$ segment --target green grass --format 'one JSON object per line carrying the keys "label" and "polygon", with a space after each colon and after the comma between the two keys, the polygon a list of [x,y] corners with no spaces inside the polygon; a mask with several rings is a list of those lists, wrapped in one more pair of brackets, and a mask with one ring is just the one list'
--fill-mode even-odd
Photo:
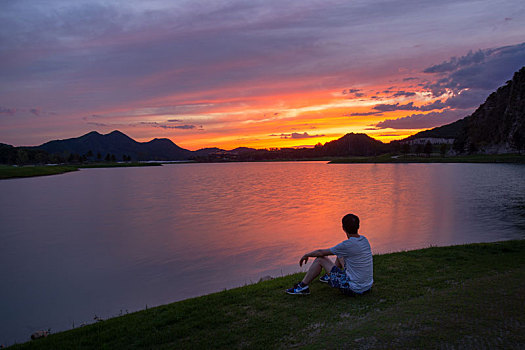
{"label": "green grass", "polygon": [[2,179],[28,177],[54,175],[78,170],[78,166],[68,166],[64,165],[56,166],[29,166],[17,167],[13,166],[1,165],[0,168],[0,179]]}
{"label": "green grass", "polygon": [[76,171],[81,168],[100,168],[123,167],[131,167],[154,166],[160,166],[163,164],[157,163],[95,163],[91,164],[67,165],[20,166],[16,166],[0,165],[0,179],[18,178],[39,176],[54,175],[61,174],[73,171]]}
{"label": "green grass", "polygon": [[434,155],[428,156],[398,155],[393,158],[391,154],[383,154],[383,155],[372,157],[354,157],[335,159],[329,162],[332,164],[343,163],[518,163],[525,164],[525,155],[519,154],[496,154],[492,155],[488,154],[453,156],[446,156],[446,157]]}
{"label": "green grass", "polygon": [[301,279],[303,274],[297,274],[166,305],[107,320],[19,345],[15,345],[13,349],[132,349],[277,348],[400,348],[525,348],[524,316],[525,296],[525,240],[433,248],[374,256],[375,284],[370,294],[358,297],[348,297],[317,281],[311,284],[311,296],[291,296],[284,293],[284,289]]}

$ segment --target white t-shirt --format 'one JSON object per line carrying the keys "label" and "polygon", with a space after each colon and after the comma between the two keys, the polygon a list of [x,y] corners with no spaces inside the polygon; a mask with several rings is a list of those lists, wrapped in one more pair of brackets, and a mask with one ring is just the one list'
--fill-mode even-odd
{"label": "white t-shirt", "polygon": [[343,258],[345,263],[345,271],[350,281],[350,288],[355,292],[360,293],[369,290],[373,283],[373,259],[371,249],[369,242],[365,236],[360,236],[358,237],[352,237],[338,244],[330,249],[331,252],[339,257]]}

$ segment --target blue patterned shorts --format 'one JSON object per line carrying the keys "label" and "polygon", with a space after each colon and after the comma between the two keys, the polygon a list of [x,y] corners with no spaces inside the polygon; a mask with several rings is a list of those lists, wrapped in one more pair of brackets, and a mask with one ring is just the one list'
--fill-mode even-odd
{"label": "blue patterned shorts", "polygon": [[332,287],[340,289],[345,295],[360,295],[363,293],[356,293],[350,289],[349,279],[345,271],[336,266],[333,266],[329,276],[330,277],[329,284]]}

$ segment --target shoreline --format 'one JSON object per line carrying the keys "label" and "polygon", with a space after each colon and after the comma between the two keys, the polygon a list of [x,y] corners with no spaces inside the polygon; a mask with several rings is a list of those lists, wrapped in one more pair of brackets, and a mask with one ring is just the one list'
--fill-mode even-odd
{"label": "shoreline", "polygon": [[[440,156],[420,157],[422,156],[406,156],[386,154],[385,155],[366,157],[349,157],[317,159],[294,159],[266,160],[256,161],[257,163],[264,162],[272,163],[279,162],[316,161],[325,161],[329,164],[408,164],[451,163],[516,164],[525,164],[525,155],[517,154],[483,155],[451,156],[444,157]],[[245,163],[241,161],[201,162],[189,161],[172,161],[120,163],[67,164],[55,165],[28,165],[24,166],[0,165],[0,180],[16,178],[56,175],[79,170],[85,168],[103,168],[126,167],[161,166],[164,164],[198,164],[221,163]]]}
{"label": "shoreline", "polygon": [[86,168],[99,168],[132,167],[162,166],[162,163],[95,163],[93,164],[71,164],[49,165],[30,165],[22,166],[0,165],[0,180],[19,178],[24,178],[42,176],[58,175],[70,172],[78,171],[78,170]]}
{"label": "shoreline", "polygon": [[525,155],[521,154],[480,154],[470,155],[448,156],[439,156],[433,155],[426,157],[427,156],[404,155],[397,155],[385,154],[385,155],[366,157],[348,157],[337,159],[330,161],[330,164],[364,163],[447,163],[500,163],[521,164],[525,164]]}
{"label": "shoreline", "polygon": [[455,347],[469,345],[473,338],[486,347],[519,347],[525,345],[525,336],[516,328],[525,321],[522,311],[525,283],[525,240],[515,240],[428,248],[384,254],[374,256],[374,286],[370,294],[356,298],[347,297],[317,281],[311,284],[312,295],[302,297],[286,295],[283,290],[295,282],[305,273],[299,273],[147,309],[55,334],[45,338],[14,345],[12,349],[39,348],[111,348],[115,349],[189,347],[208,348],[271,347],[323,347],[336,348],[368,345],[372,347]]}

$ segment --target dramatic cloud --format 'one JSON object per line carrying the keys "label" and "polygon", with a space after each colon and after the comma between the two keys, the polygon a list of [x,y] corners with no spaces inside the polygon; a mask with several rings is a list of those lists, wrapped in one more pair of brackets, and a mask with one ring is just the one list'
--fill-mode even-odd
{"label": "dramatic cloud", "polygon": [[351,113],[348,115],[344,115],[347,116],[379,116],[383,115],[382,113],[374,112],[354,112],[356,113]]}
{"label": "dramatic cloud", "polygon": [[412,115],[395,119],[388,119],[373,125],[377,128],[382,129],[388,128],[397,129],[419,129],[432,128],[453,122],[471,113],[473,111],[455,110],[446,110],[442,112],[431,112],[427,114],[412,114]]}
{"label": "dramatic cloud", "polygon": [[298,139],[313,138],[322,137],[326,135],[310,135],[306,132],[302,133],[294,133],[296,132],[289,134],[284,134],[276,135],[274,134],[269,136],[280,136],[280,138],[285,139]]}
{"label": "dramatic cloud", "polygon": [[453,108],[466,108],[475,107],[482,103],[489,94],[512,78],[513,73],[525,65],[525,43],[516,45],[476,51],[460,57],[454,57],[449,60],[425,69],[424,72],[438,76],[437,81],[426,84],[424,87],[438,97],[447,92],[453,92],[453,96],[443,103]]}
{"label": "dramatic cloud", "polygon": [[131,125],[144,125],[158,128],[169,129],[173,129],[190,130],[198,128],[201,130],[203,129],[202,125],[197,127],[196,125],[188,125],[190,124],[182,125],[167,125],[162,123],[154,122],[139,122]]}
{"label": "dramatic cloud", "polygon": [[454,57],[449,60],[425,69],[424,73],[435,74],[438,78],[433,82],[423,85],[423,87],[431,91],[437,98],[446,94],[450,96],[422,106],[414,106],[413,102],[402,104],[398,103],[392,104],[380,104],[373,107],[373,109],[382,112],[387,112],[404,110],[433,111],[439,109],[444,109],[440,112],[433,112],[426,114],[415,114],[395,119],[388,119],[374,125],[379,128],[410,129],[430,128],[452,122],[471,113],[476,108],[494,91],[512,77],[512,74],[525,64],[525,43],[516,45],[475,51],[460,57]]}
{"label": "dramatic cloud", "polygon": [[398,91],[391,96],[396,97],[411,97],[416,95],[416,93],[414,92],[400,91]]}
{"label": "dramatic cloud", "polygon": [[419,107],[414,106],[414,102],[410,102],[406,104],[403,104],[405,105],[399,103],[391,104],[379,104],[374,106],[373,109],[374,109],[381,112],[385,112],[401,110],[419,110]]}
{"label": "dramatic cloud", "polygon": [[10,108],[2,107],[0,105],[0,115],[4,115],[13,116],[18,111],[14,108]]}
{"label": "dramatic cloud", "polygon": [[[163,128],[169,128],[180,129],[187,130],[194,129],[197,127],[194,125],[182,125],[174,126],[164,125],[159,126]],[[201,127],[202,129],[202,126]]]}
{"label": "dramatic cloud", "polygon": [[357,89],[353,88],[355,89],[345,89],[342,91],[342,95],[346,95],[350,97],[351,98],[359,98],[364,96],[365,95],[362,91],[361,89]]}
{"label": "dramatic cloud", "polygon": [[[396,104],[383,104],[375,105],[372,109],[382,112],[387,112],[405,110],[429,111],[433,110],[446,108],[451,106],[450,104],[446,104],[439,100],[434,101],[434,102],[420,106],[415,106],[413,102],[410,102],[406,104],[394,103]],[[363,113],[362,115],[378,115],[371,111],[370,114]],[[457,106],[453,108],[468,108],[466,107],[461,107]]]}

